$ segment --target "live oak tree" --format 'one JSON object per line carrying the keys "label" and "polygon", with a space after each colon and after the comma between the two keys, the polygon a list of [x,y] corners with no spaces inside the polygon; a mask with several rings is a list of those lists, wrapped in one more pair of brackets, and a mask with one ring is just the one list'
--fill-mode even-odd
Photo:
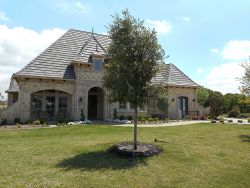
{"label": "live oak tree", "polygon": [[121,16],[117,14],[113,17],[113,22],[108,27],[108,33],[112,40],[110,47],[109,45],[108,53],[110,57],[104,78],[104,85],[109,92],[110,98],[114,101],[125,102],[129,102],[134,109],[134,149],[137,150],[137,124],[138,108],[141,107],[147,103],[147,99],[152,95],[154,85],[151,84],[151,80],[156,74],[158,70],[158,65],[163,62],[164,56],[164,52],[158,42],[156,31],[145,27],[143,21],[136,19],[126,10],[123,10]]}

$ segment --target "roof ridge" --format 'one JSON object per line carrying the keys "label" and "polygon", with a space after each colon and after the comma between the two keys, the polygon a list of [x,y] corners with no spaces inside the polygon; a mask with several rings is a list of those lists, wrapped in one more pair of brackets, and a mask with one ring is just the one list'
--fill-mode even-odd
{"label": "roof ridge", "polygon": [[75,31],[86,33],[97,35],[110,36],[108,34],[104,34],[92,32],[82,30],[78,29],[71,28],[68,30]]}

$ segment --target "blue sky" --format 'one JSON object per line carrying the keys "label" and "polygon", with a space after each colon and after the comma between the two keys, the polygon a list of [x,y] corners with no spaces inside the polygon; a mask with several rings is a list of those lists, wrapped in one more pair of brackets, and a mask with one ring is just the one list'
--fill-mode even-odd
{"label": "blue sky", "polygon": [[99,0],[86,1],[80,0],[21,0],[0,0],[0,93],[7,89],[10,77],[13,72],[17,71],[30,61],[69,28],[74,28],[87,31],[91,31],[93,26],[95,32],[100,33],[107,33],[106,27],[112,20],[111,16],[126,8],[137,18],[145,21],[145,25],[151,27],[155,27],[158,32],[158,38],[167,55],[171,56],[165,61],[174,64],[195,81],[204,86],[224,93],[231,92],[239,92],[238,88],[239,82],[235,79],[243,74],[243,70],[239,64],[245,61],[250,54],[250,27],[249,23],[250,17],[250,0],[206,0],[174,0],[156,0],[152,1],[146,0],[126,0],[122,1],[108,0],[103,1]]}

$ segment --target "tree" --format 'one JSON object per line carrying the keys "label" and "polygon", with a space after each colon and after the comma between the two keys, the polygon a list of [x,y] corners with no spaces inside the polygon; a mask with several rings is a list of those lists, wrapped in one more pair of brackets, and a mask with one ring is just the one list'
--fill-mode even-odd
{"label": "tree", "polygon": [[204,87],[202,87],[198,89],[197,94],[197,101],[201,106],[205,107],[205,108],[210,106],[209,99],[210,95],[213,91]]}
{"label": "tree", "polygon": [[219,115],[223,114],[223,95],[219,92],[215,91],[211,93],[209,97],[210,114],[211,117],[214,118],[218,117]]}
{"label": "tree", "polygon": [[113,22],[108,27],[108,33],[112,40],[108,50],[110,58],[104,77],[104,87],[106,87],[110,94],[110,98],[114,101],[124,102],[128,102],[134,107],[134,149],[137,150],[137,121],[138,107],[145,105],[149,96],[152,92],[152,87],[151,80],[156,74],[159,69],[158,68],[159,63],[163,62],[164,55],[164,51],[158,43],[156,31],[147,28],[143,25],[143,21],[136,19],[126,10],[122,12],[122,16],[116,14],[113,18]]}
{"label": "tree", "polygon": [[233,107],[237,107],[236,106],[240,107],[240,98],[243,97],[239,94],[234,94],[228,93],[223,96],[224,102],[223,112],[226,113],[227,113],[233,109]]}
{"label": "tree", "polygon": [[242,66],[245,70],[245,72],[243,76],[240,80],[241,86],[240,88],[242,93],[244,93],[248,95],[250,94],[250,58],[249,56],[249,60],[242,64]]}

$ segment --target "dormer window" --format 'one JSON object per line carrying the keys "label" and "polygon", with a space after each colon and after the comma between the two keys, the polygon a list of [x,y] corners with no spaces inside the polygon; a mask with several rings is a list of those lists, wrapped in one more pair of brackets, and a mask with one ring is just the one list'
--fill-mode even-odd
{"label": "dormer window", "polygon": [[103,62],[102,60],[96,60],[95,63],[95,71],[101,71],[102,70]]}

